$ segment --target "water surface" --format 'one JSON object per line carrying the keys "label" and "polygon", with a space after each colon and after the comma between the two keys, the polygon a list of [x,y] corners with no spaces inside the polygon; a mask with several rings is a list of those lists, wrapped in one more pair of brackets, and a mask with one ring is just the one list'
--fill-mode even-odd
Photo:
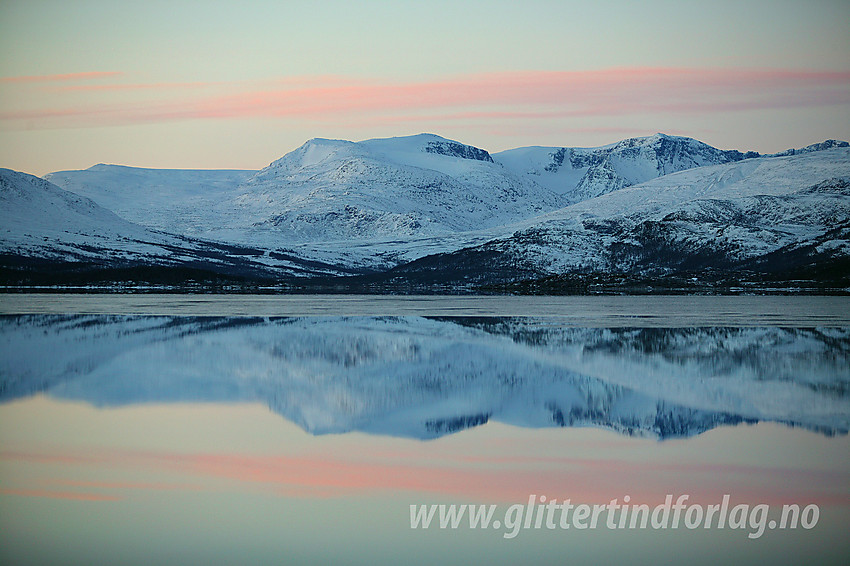
{"label": "water surface", "polygon": [[658,326],[677,327],[710,326],[850,326],[850,297],[838,296],[575,296],[438,296],[310,295],[266,295],[106,294],[41,294],[0,294],[0,314],[129,314],[207,316],[303,316],[326,315],[369,316],[407,315],[426,316],[494,316],[498,317],[525,316],[557,317],[559,324],[584,327]]}
{"label": "water surface", "polygon": [[[0,487],[0,557],[4,563],[305,563],[551,563],[555,561],[657,563],[688,555],[691,562],[842,562],[849,550],[845,532],[850,515],[850,325],[844,298],[706,297],[513,298],[2,295],[0,303]],[[509,540],[498,530],[410,530],[410,504],[525,503],[530,495],[600,504],[628,495],[635,502],[662,503],[666,494],[689,494],[691,501],[714,505],[727,493],[738,503],[818,505],[821,519],[813,530],[769,530],[754,540],[743,530],[526,530]]]}

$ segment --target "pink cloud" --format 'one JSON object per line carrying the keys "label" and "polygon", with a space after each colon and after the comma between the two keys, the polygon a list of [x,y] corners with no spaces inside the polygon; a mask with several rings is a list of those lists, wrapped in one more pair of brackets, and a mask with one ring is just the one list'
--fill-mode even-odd
{"label": "pink cloud", "polygon": [[50,485],[57,485],[75,487],[92,488],[102,490],[144,490],[167,491],[195,491],[200,490],[199,486],[182,483],[148,482],[104,481],[89,481],[58,479],[45,482]]}
{"label": "pink cloud", "polygon": [[179,120],[205,120],[255,118],[274,118],[305,121],[372,123],[451,121],[493,122],[635,116],[651,114],[698,114],[850,104],[850,72],[755,69],[630,68],[589,71],[529,71],[480,74],[439,80],[402,83],[344,80],[337,77],[301,77],[291,81],[268,81],[262,89],[243,83],[220,86],[231,91],[224,94],[152,100],[148,102],[121,101],[121,90],[175,90],[205,83],[161,83],[146,85],[113,85],[73,86],[74,90],[115,91],[116,97],[90,105],[8,111],[0,114],[0,120],[40,122],[42,127],[107,125],[163,122]]}
{"label": "pink cloud", "polygon": [[96,84],[74,85],[65,85],[57,87],[57,91],[64,92],[92,92],[99,91],[103,92],[116,91],[136,91],[173,90],[203,88],[217,85],[222,83],[202,82],[192,82],[178,83],[158,83],[136,84]]}

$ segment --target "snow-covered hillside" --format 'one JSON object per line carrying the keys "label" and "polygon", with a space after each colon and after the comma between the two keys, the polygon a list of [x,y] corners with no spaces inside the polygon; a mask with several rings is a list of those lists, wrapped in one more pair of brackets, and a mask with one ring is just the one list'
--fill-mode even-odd
{"label": "snow-covered hillside", "polygon": [[495,154],[494,159],[516,174],[525,176],[562,195],[572,203],[578,202],[675,172],[693,168],[732,162],[759,156],[756,152],[743,153],[736,150],[720,150],[692,138],[663,135],[659,133],[652,136],[626,139],[616,143],[596,148],[540,147],[528,147],[509,150]]}
{"label": "snow-covered hillside", "polygon": [[[119,233],[126,241],[151,241],[151,234],[138,235],[141,226],[180,235],[173,251],[153,254],[155,264],[168,257],[176,263],[190,261],[184,252],[190,237],[237,262],[272,267],[281,275],[347,274],[393,270],[388,276],[406,278],[427,272],[433,283],[467,280],[473,284],[580,272],[637,273],[660,275],[674,271],[714,268],[776,271],[783,261],[806,266],[846,260],[848,255],[848,181],[850,177],[850,146],[833,140],[768,156],[714,148],[694,139],[662,135],[630,139],[598,148],[522,148],[496,154],[431,134],[361,141],[313,139],[259,171],[152,170],[100,165],[84,171],[61,171],[47,176],[75,194],[86,194],[100,205],[135,223],[82,232],[100,237]],[[74,214],[49,223],[34,201],[21,208],[20,219],[7,221],[4,249],[25,255],[28,249],[49,250],[56,239],[51,234]],[[11,228],[24,230],[39,246],[21,247]],[[206,262],[201,252],[189,254],[191,261]],[[78,239],[77,248],[90,242]]]}
{"label": "snow-covered hillside", "polygon": [[125,220],[89,199],[61,189],[49,182],[34,176],[2,168],[0,175],[0,232],[4,252],[46,258],[76,259],[97,257],[104,253],[125,257],[136,255],[164,255],[163,245],[175,245],[175,239],[159,234]]}
{"label": "snow-covered hillside", "polygon": [[[468,271],[497,256],[499,264],[520,265],[527,275],[543,276],[568,272],[628,272],[712,267],[729,268],[744,261],[785,250],[813,247],[811,260],[850,256],[850,148],[842,147],[781,157],[765,157],[683,171],[617,190],[511,226],[512,235],[440,258],[439,262],[447,273],[462,266]],[[433,269],[426,257],[421,268]],[[419,269],[415,262],[408,269]]]}
{"label": "snow-covered hillside", "polygon": [[236,188],[257,172],[238,170],[171,170],[139,168],[116,165],[99,164],[82,171],[60,171],[45,175],[45,179],[67,190],[95,201],[101,206],[132,222],[153,228],[179,234],[198,235],[207,222],[205,218],[212,205],[232,197]]}
{"label": "snow-covered hillside", "polygon": [[564,202],[547,189],[523,181],[492,161],[487,152],[433,135],[424,134],[415,136],[354,142],[314,139],[259,172],[240,187],[240,194],[224,205],[235,211],[235,225],[271,233],[280,242],[315,242],[352,239],[359,240],[395,239],[439,235],[497,226],[559,208]]}
{"label": "snow-covered hillside", "polygon": [[269,277],[282,274],[319,274],[338,273],[326,266],[305,266],[295,258],[276,257],[262,251],[217,244],[150,229],[125,220],[91,200],[60,188],[46,180],[31,175],[0,168],[0,250],[4,259],[0,267],[45,266],[50,262],[64,263],[66,269],[123,268],[141,266],[187,267],[233,275],[264,276]]}
{"label": "snow-covered hillside", "polygon": [[416,317],[318,317],[277,319],[83,316],[10,316],[0,319],[0,402],[38,393],[108,406],[150,402],[260,402],[313,434],[356,431],[431,439],[493,420],[528,427],[596,426],[627,434],[661,438],[691,436],[721,425],[763,420],[802,426],[829,434],[846,433],[850,425],[850,404],[846,395],[850,336],[846,329],[716,328],[656,329],[563,328],[546,319],[427,319]]}
{"label": "snow-covered hillside", "polygon": [[519,178],[494,162],[486,151],[429,134],[354,142],[338,140],[313,139],[258,172],[234,171],[166,171],[99,165],[84,171],[67,171],[50,174],[47,178],[68,190],[88,197],[128,219],[150,227],[248,245],[259,245],[272,248],[301,243],[346,240],[374,240],[432,236],[496,226],[560,208],[566,201],[544,188]]}

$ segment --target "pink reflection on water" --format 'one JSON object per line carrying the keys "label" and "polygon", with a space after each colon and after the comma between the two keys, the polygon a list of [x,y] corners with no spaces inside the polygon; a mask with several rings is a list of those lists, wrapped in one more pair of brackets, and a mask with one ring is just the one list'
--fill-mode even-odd
{"label": "pink reflection on water", "polygon": [[[724,494],[732,494],[736,502],[779,504],[804,502],[825,505],[850,506],[848,472],[780,467],[717,464],[653,462],[645,460],[454,455],[428,462],[411,458],[392,458],[381,452],[342,457],[332,454],[302,455],[270,455],[123,450],[104,450],[93,453],[63,452],[50,454],[18,451],[0,453],[0,461],[62,466],[59,470],[75,477],[51,479],[49,485],[95,489],[122,496],[131,490],[220,491],[220,481],[227,482],[223,489],[235,491],[262,491],[290,497],[324,498],[405,491],[462,501],[525,502],[530,494],[540,494],[552,498],[601,503],[629,495],[633,504],[662,502],[666,494],[690,494],[690,501],[707,504],[718,503]],[[120,496],[47,490],[30,485],[0,490],[4,494],[103,501],[116,499]],[[91,468],[120,476],[130,471],[143,476],[176,475],[181,481],[79,480],[79,473]]]}

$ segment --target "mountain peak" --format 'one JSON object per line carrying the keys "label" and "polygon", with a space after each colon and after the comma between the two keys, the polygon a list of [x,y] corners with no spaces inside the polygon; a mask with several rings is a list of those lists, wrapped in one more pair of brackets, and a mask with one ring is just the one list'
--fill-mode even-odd
{"label": "mountain peak", "polygon": [[693,138],[670,135],[659,132],[650,136],[628,138],[611,144],[593,148],[522,148],[497,154],[498,161],[518,175],[531,175],[534,181],[543,185],[575,202],[596,196],[681,170],[742,160],[759,156],[754,152],[742,153],[735,150],[720,150]]}
{"label": "mountain peak", "polygon": [[668,140],[672,139],[676,139],[691,140],[692,138],[671,135],[660,132],[656,132],[656,133],[649,136],[645,136],[644,138],[635,138],[638,139],[643,139],[647,141]]}
{"label": "mountain peak", "polygon": [[659,132],[652,135],[627,138],[613,144],[602,146],[602,148],[644,147],[651,147],[660,144],[667,144],[672,143],[676,144],[711,147],[704,143],[691,137],[675,136]]}
{"label": "mountain peak", "polygon": [[273,162],[257,174],[260,175],[269,170],[284,169],[295,169],[317,165],[331,158],[341,152],[350,152],[357,146],[354,142],[343,140],[320,138],[312,138],[299,147]]}
{"label": "mountain peak", "polygon": [[[114,170],[120,168],[124,168],[129,169],[130,167],[113,164],[105,163],[98,163],[83,170],[85,171],[94,172],[109,171]],[[47,174],[44,178],[49,179],[52,174],[57,173],[61,173],[64,171],[59,171]]]}

